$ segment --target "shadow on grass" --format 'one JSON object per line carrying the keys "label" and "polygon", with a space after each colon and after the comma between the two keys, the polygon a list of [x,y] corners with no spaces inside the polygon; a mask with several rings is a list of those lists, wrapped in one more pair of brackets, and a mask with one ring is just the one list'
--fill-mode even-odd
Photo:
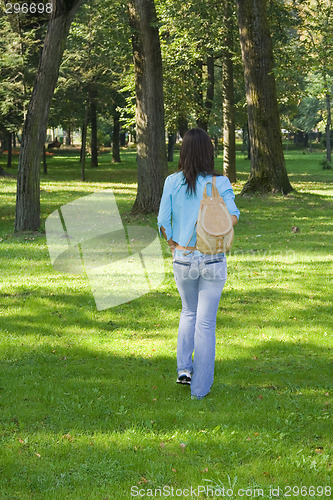
{"label": "shadow on grass", "polygon": [[[68,277],[67,291],[57,292],[58,285],[57,278],[63,288],[62,277],[56,274],[41,276],[35,283],[28,286],[17,282],[12,290],[2,291],[0,295],[2,309],[9,312],[0,322],[6,330],[22,336],[36,334],[48,337],[70,336],[71,329],[79,330],[80,326],[97,336],[118,335],[125,331],[128,336],[139,339],[168,338],[170,330],[176,333],[178,329],[178,319],[181,306],[180,298],[174,286],[169,287],[168,283],[173,284],[172,277],[168,274],[165,284],[168,288],[168,296],[162,291],[152,292],[138,299],[99,313],[95,310],[94,300],[90,291],[88,280],[84,277],[80,278],[80,284],[75,276]],[[295,336],[307,337],[307,331],[322,327],[327,333],[331,332],[331,299],[329,289],[325,294],[321,288],[317,290],[317,283],[304,279],[304,270],[299,274],[294,271],[294,284],[298,286],[298,280],[302,291],[283,288],[284,275],[288,276],[292,264],[278,277],[274,268],[265,270],[275,278],[270,280],[270,275],[263,278],[253,273],[253,278],[249,277],[254,268],[244,261],[235,274],[228,282],[222,296],[217,319],[217,332],[223,336],[225,331],[237,334],[247,331],[253,333],[264,327],[268,327],[282,333],[285,328],[292,329]],[[243,291],[233,289],[230,280],[246,282],[248,289]],[[316,270],[318,263],[307,264],[306,272],[310,275]],[[20,262],[17,261],[17,274],[20,269]],[[331,264],[325,261],[320,264],[324,266]],[[87,288],[83,293],[78,290],[83,288]]]}
{"label": "shadow on grass", "polygon": [[[243,214],[235,242],[241,252],[230,258],[230,269],[236,266],[223,294],[218,315],[215,380],[210,396],[199,402],[190,400],[190,389],[176,384],[176,335],[181,301],[173,284],[167,288],[168,293],[157,292],[110,310],[97,313],[87,283],[72,277],[65,279],[51,270],[44,240],[40,246],[18,237],[6,242],[1,262],[8,284],[0,296],[1,323],[3,327],[0,393],[1,487],[0,498],[52,500],[75,499],[130,498],[130,484],[146,488],[167,485],[185,487],[210,479],[216,483],[229,477],[246,487],[252,484],[328,484],[333,465],[329,452],[332,433],[329,399],[332,389],[332,350],[323,332],[331,333],[331,288],[318,279],[321,268],[328,285],[331,247],[327,225],[321,229],[316,222],[331,222],[326,198],[315,194],[297,193],[289,197],[237,198]],[[111,167],[105,182],[113,179],[133,182],[134,170]],[[273,248],[281,252],[296,251],[291,261],[269,262],[263,253]],[[254,238],[259,234],[266,236],[258,263],[254,252],[260,248]],[[59,198],[44,201],[50,212],[62,203]],[[68,172],[64,172],[61,183],[79,173],[74,164]],[[109,167],[104,166],[91,173],[97,180]],[[300,226],[301,233],[291,234],[291,221]],[[72,199],[89,193],[81,190],[74,193]],[[326,247],[318,247],[319,238],[325,238]],[[265,276],[256,277],[257,265]],[[7,217],[8,208],[4,206],[2,214]],[[298,286],[298,292],[284,287]],[[246,180],[247,174],[241,172],[240,177]],[[322,338],[315,338],[317,328]]]}
{"label": "shadow on grass", "polygon": [[[175,357],[156,354],[152,357],[114,354],[111,350],[76,345],[55,347],[43,346],[2,361],[1,369],[1,422],[3,495],[7,491],[7,498],[26,498],[37,494],[39,498],[59,498],[65,494],[67,498],[101,498],[98,494],[111,492],[119,498],[130,498],[129,485],[144,484],[145,488],[160,487],[164,484],[186,487],[190,484],[201,484],[205,478],[217,479],[233,470],[247,478],[244,468],[254,472],[260,461],[257,483],[277,482],[280,464],[287,462],[301,450],[307,447],[310,458],[320,460],[315,451],[326,448],[331,436],[326,395],[331,378],[330,360],[327,349],[306,345],[313,355],[302,354],[299,345],[271,341],[265,343],[265,350],[261,355],[256,348],[244,348],[238,359],[217,359],[215,381],[210,396],[199,402],[189,400],[189,387],[175,385]],[[310,462],[306,455],[306,462],[296,470],[299,480]],[[268,461],[273,478],[262,475]],[[175,473],[184,467],[187,473]],[[312,472],[318,480],[318,468]],[[10,496],[15,491],[18,497]]]}
{"label": "shadow on grass", "polygon": [[[245,343],[242,337],[247,330],[252,333],[264,324],[275,329],[277,338],[282,338],[285,326],[292,323],[300,294],[289,290],[264,290],[265,284],[257,283],[257,290],[247,289],[245,293],[226,288],[221,301],[218,317],[215,381],[210,396],[199,402],[191,401],[189,388],[176,385],[176,336],[180,299],[174,286],[168,288],[168,295],[159,291],[101,313],[95,311],[92,295],[77,291],[75,278],[64,288],[63,277],[43,271],[40,283],[18,285],[10,291],[2,291],[1,308],[7,313],[1,319],[9,343],[3,347],[0,390],[3,495],[7,498],[39,498],[45,500],[61,498],[101,498],[102,493],[113,498],[129,498],[130,486],[142,482],[145,488],[167,484],[185,487],[190,484],[201,484],[206,477],[217,482],[227,472],[242,479],[246,487],[251,477],[264,484],[284,476],[291,466],[297,479],[324,478],[328,468],[327,462],[315,450],[326,450],[332,431],[326,404],[332,381],[331,349],[301,339],[295,326],[295,341],[252,339]],[[316,324],[329,328],[330,314],[328,290],[327,295],[316,298],[316,311],[312,312],[309,301],[296,312],[302,335],[305,331],[309,313],[316,316]],[[274,318],[276,306],[283,309],[283,317]],[[25,258],[33,257],[33,245],[25,250]],[[310,291],[304,286],[301,293],[311,302]],[[262,471],[269,467],[274,476],[264,477]],[[226,333],[238,334],[230,340]],[[56,288],[58,277],[61,291]]]}

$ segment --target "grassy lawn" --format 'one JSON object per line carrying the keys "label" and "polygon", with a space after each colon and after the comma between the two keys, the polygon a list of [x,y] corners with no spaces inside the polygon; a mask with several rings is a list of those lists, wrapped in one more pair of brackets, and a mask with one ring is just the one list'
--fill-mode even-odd
{"label": "grassy lawn", "polygon": [[[19,235],[13,233],[15,209],[15,179],[0,178],[0,331],[1,362],[0,375],[0,498],[13,500],[124,499],[153,495],[155,489],[164,488],[165,495],[181,498],[195,498],[211,497],[214,490],[223,498],[287,498],[330,498],[332,483],[332,388],[333,184],[333,170],[324,170],[318,165],[323,155],[316,152],[309,154],[289,150],[286,157],[290,180],[295,189],[289,196],[235,197],[242,216],[236,230],[234,247],[228,259],[228,279],[218,311],[215,381],[210,395],[202,401],[190,401],[189,388],[176,385],[176,345],[180,300],[172,275],[171,255],[163,241],[166,279],[159,289],[131,302],[103,311],[97,309],[86,277],[59,273],[51,267],[44,231]],[[113,188],[124,223],[156,226],[155,215],[130,216],[136,190],[135,152],[122,151],[122,164],[112,164],[109,155],[101,155],[99,169],[87,169],[87,182],[81,182],[78,157],[62,155],[48,158],[48,175],[41,174],[42,227],[47,216],[66,203],[101,189]],[[237,195],[247,177],[250,163],[239,153]],[[170,173],[176,170],[175,161],[170,167]]]}

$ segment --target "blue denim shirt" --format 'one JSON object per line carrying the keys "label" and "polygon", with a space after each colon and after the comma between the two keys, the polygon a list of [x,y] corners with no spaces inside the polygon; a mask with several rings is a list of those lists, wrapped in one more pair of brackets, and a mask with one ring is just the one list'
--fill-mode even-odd
{"label": "blue denim shirt", "polygon": [[[159,231],[162,225],[166,231],[167,241],[171,238],[177,243],[182,246],[195,246],[196,240],[196,233],[194,229],[197,219],[201,200],[203,196],[204,188],[207,182],[212,182],[212,175],[205,176],[199,175],[196,182],[196,194],[186,192],[187,186],[182,170],[171,175],[166,178],[162,195],[157,222]],[[235,197],[231,184],[228,178],[224,176],[216,176],[216,186],[226,205],[231,215],[235,215],[238,219],[240,213],[234,201]],[[211,184],[207,188],[207,194],[211,194]]]}

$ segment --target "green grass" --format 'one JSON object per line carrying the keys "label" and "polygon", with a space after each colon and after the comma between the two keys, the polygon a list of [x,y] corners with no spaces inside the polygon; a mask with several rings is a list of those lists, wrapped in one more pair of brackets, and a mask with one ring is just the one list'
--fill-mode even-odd
{"label": "green grass", "polygon": [[[283,498],[288,486],[332,487],[332,399],[333,171],[322,170],[319,164],[323,154],[289,151],[286,158],[290,180],[296,190],[287,196],[237,197],[241,218],[236,230],[235,243],[228,261],[229,278],[221,299],[217,321],[217,343],[215,381],[210,395],[202,401],[190,401],[189,388],[176,385],[176,343],[180,301],[173,279],[170,253],[163,242],[166,278],[160,289],[128,303],[98,313],[86,277],[58,273],[51,267],[44,232],[13,234],[15,207],[15,179],[1,178],[0,223],[0,326],[1,330],[0,413],[0,498],[13,500],[114,499],[131,499],[131,487],[140,488],[142,494],[165,486],[181,499],[180,490],[202,486],[233,488],[233,498],[243,498],[236,491],[247,488],[254,498],[257,488],[269,499],[270,486],[282,488],[277,498]],[[48,159],[49,174],[41,179],[42,226],[48,215],[63,204],[101,189],[113,188],[124,223],[156,225],[155,215],[130,216],[136,190],[135,152],[123,151],[121,164],[112,165],[109,155],[102,155],[99,169],[87,169],[87,183],[80,182],[80,168],[77,157],[64,155]],[[239,154],[237,195],[248,175],[249,163]],[[314,498],[311,494],[303,491],[302,498]],[[298,226],[301,231],[293,233],[291,227]],[[329,498],[328,488],[321,497]],[[196,498],[206,498],[202,491]]]}

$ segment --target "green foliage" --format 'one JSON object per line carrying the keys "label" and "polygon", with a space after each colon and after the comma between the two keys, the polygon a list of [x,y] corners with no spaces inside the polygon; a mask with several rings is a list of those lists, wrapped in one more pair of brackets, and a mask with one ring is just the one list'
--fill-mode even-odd
{"label": "green foliage", "polygon": [[[210,122],[211,132],[221,131],[222,123],[221,84],[221,59],[224,46],[225,28],[221,20],[223,16],[223,3],[207,0],[193,0],[185,3],[178,0],[157,0],[156,6],[160,24],[161,49],[163,61],[164,75],[165,112],[167,129],[171,132],[178,129],[178,119],[184,117],[189,120],[189,126],[194,126],[202,111],[208,84],[206,61],[208,56],[214,57],[215,65],[215,95]],[[243,84],[243,78],[241,72],[239,43],[235,41],[235,64],[238,70],[236,82],[240,88]],[[234,12],[235,39],[237,37],[237,20]]]}
{"label": "green foliage", "polygon": [[[290,151],[286,156],[288,172],[296,191],[287,196],[235,197],[242,215],[236,228],[235,245],[228,259],[228,279],[218,311],[215,381],[210,396],[199,402],[189,400],[189,388],[176,385],[176,337],[181,303],[172,275],[171,255],[164,243],[166,279],[161,288],[139,299],[105,311],[97,312],[86,277],[60,274],[51,268],[44,232],[17,235],[12,232],[16,188],[14,179],[3,179],[0,197],[0,312],[1,386],[0,390],[1,494],[3,498],[71,500],[113,498],[129,500],[132,485],[146,490],[166,486],[182,489],[203,484],[219,487],[262,488],[268,498],[270,484],[284,488],[291,485],[326,486],[331,484],[333,431],[331,413],[332,385],[332,310],[331,293],[333,276],[332,211],[333,206],[332,173],[317,166],[322,153],[307,154]],[[124,224],[156,226],[156,216],[132,216],[130,212],[136,193],[135,152],[122,151],[123,164],[111,166],[111,155],[101,155],[99,169],[87,169],[87,183],[80,182],[79,157],[62,155],[49,158],[49,176],[42,175],[41,202],[43,219],[62,205],[100,189],[113,188]],[[248,175],[249,162],[238,156],[238,182],[234,187],[238,195]],[[170,173],[176,170],[176,160],[170,167]]]}
{"label": "green foliage", "polygon": [[38,56],[41,40],[45,32],[45,26],[31,20],[27,20],[22,16],[18,15],[12,16],[4,13],[5,6],[0,4],[0,49],[1,53],[0,66],[0,128],[9,131],[17,131],[22,125],[28,102],[30,98],[38,61]]}
{"label": "green foliage", "polygon": [[327,159],[324,159],[320,162],[320,166],[321,164],[323,170],[331,170],[332,168],[332,164]]}
{"label": "green foliage", "polygon": [[82,125],[86,100],[93,91],[97,96],[98,113],[109,120],[114,106],[120,105],[118,95],[123,89],[123,78],[126,78],[132,58],[126,4],[122,1],[113,1],[99,0],[94,2],[90,1],[83,4],[73,22],[69,34],[58,81],[50,113],[50,124],[57,125],[61,124],[67,129],[69,124],[78,127]]}
{"label": "green foliage", "polygon": [[320,108],[323,122],[318,124],[321,130],[325,129],[327,122],[331,113],[331,103],[333,92],[333,6],[332,0],[306,0],[298,5],[297,11],[299,22],[298,27],[300,36],[299,45],[302,51],[306,51],[307,65],[304,58],[305,67],[308,69],[308,74],[306,79],[307,85],[304,92],[313,99],[318,99],[320,103]]}
{"label": "green foliage", "polygon": [[299,24],[299,20],[294,2],[278,1],[272,1],[267,3],[267,13],[273,46],[274,58],[274,72],[276,80],[277,92],[281,115],[290,117],[302,95],[304,75],[304,69],[307,69],[307,61],[306,52],[300,43],[298,34]]}
{"label": "green foliage", "polygon": [[298,107],[298,114],[293,121],[293,125],[298,129],[308,132],[312,131],[317,125],[321,121],[322,117],[320,111],[320,102],[317,97],[305,97],[300,103]]}

